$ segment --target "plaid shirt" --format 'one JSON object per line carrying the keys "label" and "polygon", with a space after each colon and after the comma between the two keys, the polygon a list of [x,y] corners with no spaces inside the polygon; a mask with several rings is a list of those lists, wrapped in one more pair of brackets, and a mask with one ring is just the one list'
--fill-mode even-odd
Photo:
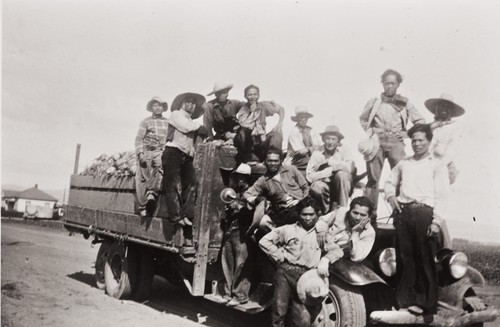
{"label": "plaid shirt", "polygon": [[143,153],[146,151],[151,151],[156,150],[163,149],[166,143],[167,134],[168,122],[167,118],[163,117],[157,117],[151,116],[141,121],[137,135],[135,141],[135,150],[136,154]]}

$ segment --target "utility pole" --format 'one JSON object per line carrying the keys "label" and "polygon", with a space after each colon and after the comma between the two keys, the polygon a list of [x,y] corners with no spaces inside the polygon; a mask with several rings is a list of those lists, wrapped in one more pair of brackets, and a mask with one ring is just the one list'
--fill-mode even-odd
{"label": "utility pole", "polygon": [[76,154],[74,168],[74,173],[75,175],[78,174],[79,159],[80,155],[81,144],[77,144],[76,150]]}

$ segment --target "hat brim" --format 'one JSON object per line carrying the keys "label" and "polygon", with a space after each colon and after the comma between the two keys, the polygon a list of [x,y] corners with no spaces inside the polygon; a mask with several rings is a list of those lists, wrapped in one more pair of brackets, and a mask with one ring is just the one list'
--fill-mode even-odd
{"label": "hat brim", "polygon": [[[374,134],[370,136],[369,141],[371,142],[372,146],[372,147],[371,151],[367,154],[363,154],[363,159],[368,162],[373,160],[377,154],[380,148],[380,143],[379,139],[378,134],[374,133]],[[361,141],[360,144],[363,142],[365,142],[366,141]],[[359,146],[358,144],[358,148],[359,150]]]}
{"label": "hat brim", "polygon": [[163,112],[167,111],[168,110],[168,106],[167,102],[161,102],[155,99],[152,99],[147,103],[146,110],[152,112],[152,106],[153,102],[156,102],[161,104],[163,108]]}
{"label": "hat brim", "polygon": [[291,120],[294,122],[298,122],[299,121],[299,117],[303,116],[307,116],[307,120],[308,119],[313,117],[313,115],[309,113],[301,113],[295,116],[291,116]]}
{"label": "hat brim", "polygon": [[458,117],[464,114],[465,113],[465,109],[464,108],[449,100],[438,98],[432,98],[425,101],[425,105],[428,110],[432,113],[435,114],[436,107],[439,103],[444,102],[453,105],[453,112],[451,116],[454,117]]}
{"label": "hat brim", "polygon": [[189,93],[184,93],[176,96],[172,103],[171,108],[172,112],[180,109],[185,98],[189,97],[193,97],[194,98],[196,102],[196,106],[194,111],[191,117],[193,120],[198,118],[203,115],[204,111],[204,107],[203,106],[205,102],[205,97],[200,94],[195,93],[191,93],[187,92]]}
{"label": "hat brim", "polygon": [[342,133],[338,132],[324,132],[319,134],[321,135],[319,136],[323,137],[328,135],[332,135],[337,136],[340,140],[344,138],[344,135]]}
{"label": "hat brim", "polygon": [[225,87],[220,88],[212,91],[213,92],[208,93],[207,96],[210,96],[218,92],[225,90],[229,91],[230,90],[234,87],[232,86],[234,85],[230,84]]}

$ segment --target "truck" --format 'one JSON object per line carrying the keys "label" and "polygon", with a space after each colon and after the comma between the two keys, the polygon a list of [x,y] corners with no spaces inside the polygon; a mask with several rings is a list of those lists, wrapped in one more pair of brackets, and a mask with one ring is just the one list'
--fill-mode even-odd
{"label": "truck", "polygon": [[[149,217],[141,217],[138,213],[134,176],[127,176],[119,178],[78,175],[76,171],[71,177],[69,197],[64,219],[64,226],[73,233],[78,233],[100,245],[95,262],[95,278],[97,287],[104,290],[108,295],[118,299],[146,300],[150,294],[154,275],[160,275],[172,283],[184,285],[192,295],[225,305],[222,297],[224,280],[220,257],[224,239],[224,211],[226,203],[220,198],[221,193],[227,186],[227,172],[235,168],[236,149],[210,142],[197,145],[194,164],[198,180],[195,204],[195,216],[192,228],[192,244],[183,242],[182,230],[171,223],[161,194],[154,213]],[[375,324],[384,324],[444,326],[482,326],[484,322],[496,320],[498,313],[496,309],[488,306],[475,294],[474,287],[485,283],[484,279],[479,272],[468,264],[466,254],[448,249],[441,249],[436,258],[439,274],[439,309],[436,315],[414,315],[407,311],[394,309],[397,274],[394,227],[389,221],[376,223],[376,240],[370,255],[362,262],[353,262],[346,257],[330,265],[329,293],[322,303],[321,311],[312,326],[352,326],[357,327]],[[273,294],[273,279],[275,265],[261,250],[256,251],[249,302],[232,307],[252,315],[270,308]]]}

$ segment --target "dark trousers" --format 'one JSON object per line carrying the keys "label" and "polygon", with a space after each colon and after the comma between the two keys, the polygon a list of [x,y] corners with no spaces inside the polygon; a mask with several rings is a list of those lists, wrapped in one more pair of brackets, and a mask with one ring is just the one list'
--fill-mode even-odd
{"label": "dark trousers", "polygon": [[400,279],[396,292],[396,300],[400,308],[406,308],[412,305],[417,305],[429,313],[435,313],[437,308],[438,292],[437,276],[436,265],[434,261],[437,245],[437,240],[435,237],[427,238],[427,230],[433,219],[433,209],[428,206],[417,204],[403,204],[402,212],[395,214],[394,223],[397,239],[397,266]]}
{"label": "dark trousers", "polygon": [[285,262],[280,264],[276,271],[274,279],[274,293],[272,307],[272,326],[277,327],[281,327],[285,326],[285,319],[290,305],[290,315],[288,318],[286,326],[309,327],[321,310],[321,304],[311,307],[302,303],[298,297],[296,289],[298,279],[307,269],[303,267],[292,265]]}
{"label": "dark trousers", "polygon": [[162,160],[164,175],[163,185],[168,213],[168,217],[172,222],[176,222],[185,217],[192,219],[194,215],[194,206],[196,182],[195,171],[193,164],[193,158],[187,155],[178,149],[173,147],[166,147],[162,156]]}
{"label": "dark trousers", "polygon": [[222,251],[222,267],[226,282],[225,287],[225,294],[237,298],[240,302],[248,299],[250,287],[251,286],[250,277],[252,268],[253,256],[253,251],[252,244],[247,239],[240,229],[233,229],[226,233],[226,239]]}

